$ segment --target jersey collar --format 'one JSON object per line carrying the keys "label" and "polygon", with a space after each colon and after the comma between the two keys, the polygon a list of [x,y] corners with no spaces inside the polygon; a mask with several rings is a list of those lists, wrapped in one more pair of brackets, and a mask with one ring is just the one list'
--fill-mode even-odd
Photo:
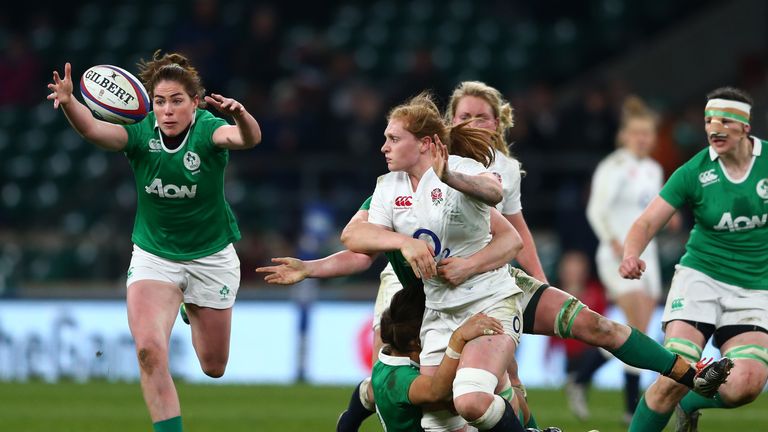
{"label": "jersey collar", "polygon": [[420,364],[413,362],[410,358],[406,357],[392,356],[384,354],[383,349],[379,352],[378,358],[382,363],[391,366],[410,366],[418,368]]}
{"label": "jersey collar", "polygon": [[[755,156],[760,156],[762,151],[762,141],[756,137],[752,137],[753,142],[753,146],[752,155]],[[711,161],[715,161],[719,156],[715,150],[709,145],[709,156]]]}
{"label": "jersey collar", "polygon": [[156,115],[155,118],[154,131],[158,133],[159,139],[162,147],[165,152],[170,153],[175,153],[181,150],[186,144],[190,135],[198,114],[198,111],[196,110],[186,134],[180,145],[174,149],[170,149],[166,147],[163,141],[161,132],[159,132],[159,126]]}

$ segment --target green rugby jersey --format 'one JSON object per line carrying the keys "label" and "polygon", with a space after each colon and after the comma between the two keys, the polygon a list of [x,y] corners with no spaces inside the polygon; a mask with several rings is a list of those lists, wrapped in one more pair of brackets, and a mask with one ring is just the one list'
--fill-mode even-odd
{"label": "green rugby jersey", "polygon": [[204,110],[198,109],[187,136],[177,149],[169,150],[164,146],[154,112],[150,112],[141,122],[124,126],[128,134],[128,142],[124,150],[134,173],[137,193],[137,209],[132,237],[132,241],[141,248],[160,257],[173,260],[190,260],[210,255],[221,250],[229,244],[240,239],[240,234],[234,215],[225,199],[224,190],[224,175],[229,155],[227,150],[215,146],[212,140],[213,131],[227,123]]}
{"label": "green rugby jersey", "polygon": [[[388,251],[384,253],[387,259],[392,266],[395,273],[400,283],[404,287],[411,287],[421,289],[423,289],[423,282],[413,271],[410,265],[399,250],[394,251]],[[359,210],[369,211],[370,207],[372,196],[367,198],[361,206]]]}
{"label": "green rugby jersey", "polygon": [[415,363],[406,357],[399,357],[387,355],[383,350],[379,354],[379,359],[372,368],[371,383],[376,403],[376,410],[385,432],[410,432],[423,430],[420,425],[422,414],[421,408],[411,403],[408,397],[410,386],[419,375],[419,365]]}
{"label": "green rugby jersey", "polygon": [[768,227],[766,223],[768,216],[768,156],[762,154],[765,141],[753,137],[753,164],[744,179],[730,179],[714,151],[706,147],[674,172],[660,192],[660,196],[675,208],[688,204],[692,208],[695,219],[695,223],[686,246],[686,252],[679,262],[683,265],[695,269],[719,281],[749,289],[768,290]]}

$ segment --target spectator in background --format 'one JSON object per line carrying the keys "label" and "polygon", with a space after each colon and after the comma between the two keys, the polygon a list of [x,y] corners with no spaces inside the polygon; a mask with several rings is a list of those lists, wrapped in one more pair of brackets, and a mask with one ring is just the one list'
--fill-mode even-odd
{"label": "spectator in background", "polygon": [[41,79],[41,68],[40,61],[30,46],[26,37],[20,33],[14,33],[8,36],[6,49],[2,51],[0,58],[0,107],[7,106],[27,107],[32,106],[39,101],[40,94],[37,88]]}
{"label": "spectator in background", "polygon": [[245,33],[239,43],[235,44],[231,70],[241,74],[240,78],[262,86],[269,86],[280,77],[279,57],[281,48],[278,29],[280,23],[278,14],[273,5],[263,4],[257,4],[251,9]]}
{"label": "spectator in background", "polygon": [[222,25],[220,15],[219,4],[217,0],[195,0],[191,7],[191,15],[181,19],[172,36],[170,42],[171,50],[185,53],[190,60],[195,63],[201,75],[206,77],[207,87],[219,92],[223,92],[227,83],[230,69],[222,66],[230,63],[233,43],[230,39],[231,32]]}
{"label": "spectator in background", "polygon": [[577,103],[566,109],[560,114],[562,129],[561,127],[560,140],[561,150],[570,149],[577,149],[581,151],[589,151],[604,154],[612,150],[617,121],[616,115],[609,102],[608,97],[602,85],[592,84],[586,88]]}

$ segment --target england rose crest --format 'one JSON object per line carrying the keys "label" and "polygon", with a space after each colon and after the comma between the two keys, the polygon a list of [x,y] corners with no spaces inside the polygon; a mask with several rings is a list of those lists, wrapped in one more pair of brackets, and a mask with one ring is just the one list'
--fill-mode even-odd
{"label": "england rose crest", "polygon": [[437,205],[441,203],[443,201],[443,197],[442,192],[440,188],[436,188],[431,191],[431,197],[433,204],[433,205]]}

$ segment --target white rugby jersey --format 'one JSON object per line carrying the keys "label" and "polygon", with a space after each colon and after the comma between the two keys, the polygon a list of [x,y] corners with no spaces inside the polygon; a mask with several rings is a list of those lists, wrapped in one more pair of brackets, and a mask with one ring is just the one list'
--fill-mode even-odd
{"label": "white rugby jersey", "polygon": [[521,173],[519,161],[511,157],[506,155],[498,150],[495,150],[495,156],[494,162],[487,168],[502,181],[503,195],[503,200],[495,206],[502,214],[507,215],[517,214],[522,210],[521,201]]}
{"label": "white rugby jersey", "polygon": [[587,217],[594,232],[603,244],[609,244],[613,237],[623,244],[631,226],[661,189],[663,182],[663,171],[660,165],[650,157],[639,159],[626,149],[617,149],[600,162],[593,176],[590,198],[587,209]]}
{"label": "white rugby jersey", "polygon": [[[391,172],[379,177],[370,206],[368,221],[391,228],[396,232],[424,239],[435,245],[436,261],[448,256],[467,257],[477,252],[490,242],[490,207],[448,186],[439,179],[431,168],[425,172],[414,192],[407,172]],[[481,299],[506,298],[520,291],[507,271],[498,269],[486,273],[475,275],[457,287],[452,287],[439,277],[424,281],[427,307],[438,310],[466,305]],[[487,171],[481,164],[471,159],[451,155],[448,162],[450,170],[476,176]]]}

